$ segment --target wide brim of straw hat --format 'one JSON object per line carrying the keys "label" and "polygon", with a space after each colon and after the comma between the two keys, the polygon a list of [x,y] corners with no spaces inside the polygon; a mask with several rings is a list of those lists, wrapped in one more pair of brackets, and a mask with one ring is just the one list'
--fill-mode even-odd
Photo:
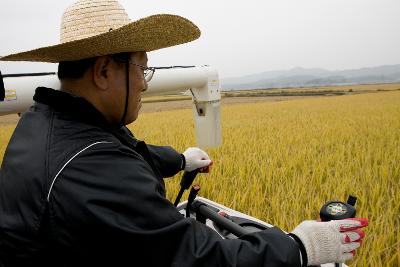
{"label": "wide brim of straw hat", "polygon": [[190,21],[180,16],[167,14],[154,15],[132,22],[114,30],[91,37],[78,40],[41,48],[19,53],[8,55],[0,58],[1,61],[26,61],[47,62],[56,63],[66,61],[73,61],[105,55],[109,55],[124,52],[134,52],[143,51],[148,52],[189,42],[195,40],[200,37],[200,31],[198,27]]}

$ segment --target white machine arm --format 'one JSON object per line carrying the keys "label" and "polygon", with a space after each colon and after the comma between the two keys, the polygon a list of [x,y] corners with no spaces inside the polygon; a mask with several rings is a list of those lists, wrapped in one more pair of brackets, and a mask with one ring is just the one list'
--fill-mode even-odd
{"label": "white machine arm", "polygon": [[[182,93],[189,90],[193,101],[193,113],[195,122],[197,145],[203,148],[208,147],[214,147],[221,144],[220,104],[221,99],[218,74],[214,68],[207,66],[180,68],[162,69],[156,69],[153,79],[149,83],[149,89],[143,94],[148,95],[160,95]],[[18,77],[2,77],[0,72],[0,116],[15,113],[21,113],[28,109],[33,103],[32,98],[37,87],[42,86],[56,89],[60,88],[59,81],[55,75],[49,75]]]}
{"label": "white machine arm", "polygon": [[196,128],[196,139],[199,147],[215,147],[221,145],[220,103],[221,99],[218,74],[214,68],[207,66],[202,67],[180,68],[161,70],[156,70],[155,74],[149,85],[148,91],[143,94],[148,95],[155,95],[177,93],[184,92],[189,90],[193,103],[192,107]]}

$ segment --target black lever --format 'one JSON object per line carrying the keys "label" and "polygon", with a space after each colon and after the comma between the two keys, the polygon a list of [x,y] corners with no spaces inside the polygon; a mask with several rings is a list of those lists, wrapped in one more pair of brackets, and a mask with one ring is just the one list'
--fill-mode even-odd
{"label": "black lever", "polygon": [[357,199],[357,197],[350,195],[348,197],[347,204],[349,204],[354,207],[356,203]]}
{"label": "black lever", "polygon": [[3,80],[3,76],[0,70],[0,101],[4,101],[5,99],[5,89]]}
{"label": "black lever", "polygon": [[[196,218],[199,222],[206,223],[206,219],[209,219],[218,225],[219,225],[230,232],[231,233],[238,237],[240,237],[249,233],[246,229],[227,218],[220,214],[216,211],[214,210],[206,204],[200,201],[196,200],[192,205],[193,209],[196,213]],[[200,220],[198,219],[201,218]]]}
{"label": "black lever", "polygon": [[185,190],[189,189],[199,171],[201,170],[197,169],[190,172],[184,172],[180,183],[181,187],[177,197],[174,203],[174,206],[177,206]]}
{"label": "black lever", "polygon": [[190,212],[192,204],[197,195],[200,190],[200,186],[198,185],[193,185],[189,194],[188,201],[186,207],[186,217],[189,218],[190,216]]}

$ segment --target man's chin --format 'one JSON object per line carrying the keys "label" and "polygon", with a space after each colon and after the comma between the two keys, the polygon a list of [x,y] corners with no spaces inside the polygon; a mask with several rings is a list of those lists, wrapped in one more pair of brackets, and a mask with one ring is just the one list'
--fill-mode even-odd
{"label": "man's chin", "polygon": [[137,120],[138,116],[138,113],[140,112],[135,112],[135,114],[130,115],[132,116],[127,117],[125,124],[126,125],[130,124]]}

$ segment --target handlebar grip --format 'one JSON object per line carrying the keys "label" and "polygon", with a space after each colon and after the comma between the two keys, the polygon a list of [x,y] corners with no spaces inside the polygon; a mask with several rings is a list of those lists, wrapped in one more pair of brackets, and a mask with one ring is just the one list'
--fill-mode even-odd
{"label": "handlebar grip", "polygon": [[199,172],[201,170],[197,169],[190,172],[184,172],[183,176],[180,183],[181,187],[185,190],[189,189],[194,180],[196,176]]}

